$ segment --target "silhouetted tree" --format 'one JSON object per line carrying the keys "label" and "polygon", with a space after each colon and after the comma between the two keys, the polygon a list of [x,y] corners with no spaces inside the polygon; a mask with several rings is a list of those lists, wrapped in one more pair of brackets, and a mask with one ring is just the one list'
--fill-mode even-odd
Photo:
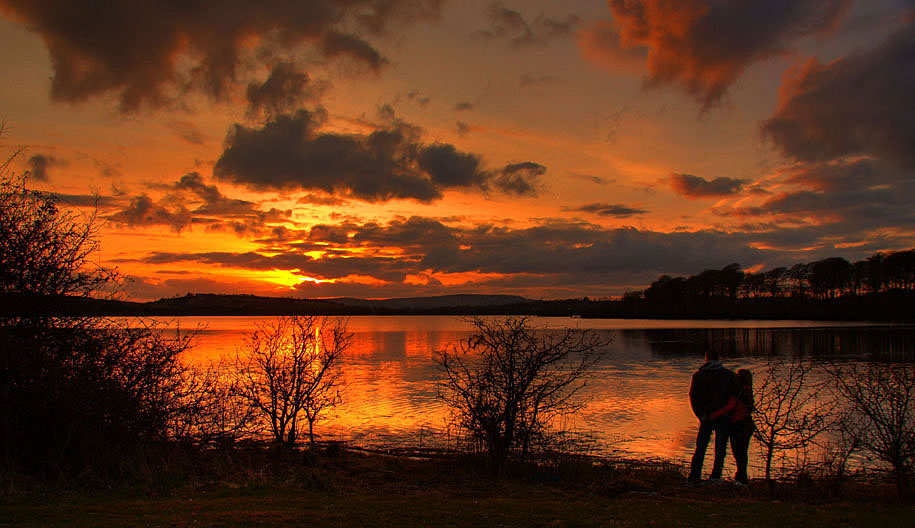
{"label": "silhouetted tree", "polygon": [[792,266],[788,271],[788,275],[794,282],[794,295],[799,298],[803,299],[807,294],[809,285],[810,269],[809,265],[804,263],[800,263]]}
{"label": "silhouetted tree", "polygon": [[269,432],[277,444],[290,447],[296,443],[302,422],[307,424],[310,443],[315,443],[314,426],[325,411],[341,402],[342,377],[339,364],[342,354],[352,345],[352,334],[347,333],[345,321],[316,316],[289,316],[278,318],[275,322],[261,324],[248,338],[244,349],[237,354],[236,365],[238,394],[258,418],[268,425]]}
{"label": "silhouetted tree", "polygon": [[884,275],[884,265],[885,255],[878,252],[866,259],[866,276],[865,280],[871,292],[880,292],[884,287],[885,280]]}
{"label": "silhouetted tree", "polygon": [[436,351],[434,357],[441,373],[440,396],[452,412],[456,423],[483,444],[495,471],[500,472],[513,452],[524,458],[533,440],[547,429],[555,417],[573,412],[584,404],[581,393],[590,370],[602,356],[607,340],[601,338],[597,333],[572,329],[557,331],[534,328],[529,318],[511,318],[496,320],[473,318],[474,334],[444,350]]}
{"label": "silhouetted tree", "polygon": [[748,299],[757,299],[763,296],[767,291],[765,274],[761,273],[745,273],[743,280],[741,284],[743,293],[742,297]]}
{"label": "silhouetted tree", "polygon": [[884,268],[887,284],[890,289],[907,290],[915,288],[915,250],[908,250],[906,251],[900,251],[888,254],[884,261]]}
{"label": "silhouetted tree", "polygon": [[649,306],[664,313],[674,313],[682,309],[682,305],[685,299],[687,290],[686,280],[681,277],[673,278],[668,275],[664,275],[651,284],[649,288],[645,292],[645,299]]}
{"label": "silhouetted tree", "polygon": [[838,257],[833,257],[812,263],[809,267],[810,270],[809,281],[814,296],[820,298],[834,298],[846,291],[852,279],[853,267],[846,259]]}
{"label": "silhouetted tree", "polygon": [[754,436],[762,446],[765,463],[765,479],[771,480],[773,462],[777,454],[805,447],[831,426],[830,416],[835,404],[821,399],[820,392],[824,382],[813,379],[814,363],[795,357],[785,360],[770,356],[761,384],[756,387],[754,420],[757,427]]}
{"label": "silhouetted tree", "polygon": [[721,269],[717,275],[718,281],[726,294],[728,299],[729,306],[733,307],[735,305],[739,288],[744,279],[745,275],[738,263],[733,263]]}
{"label": "silhouetted tree", "polygon": [[784,282],[788,275],[788,270],[784,267],[777,267],[764,273],[765,287],[770,297],[774,298],[782,295],[784,291],[785,286]]}

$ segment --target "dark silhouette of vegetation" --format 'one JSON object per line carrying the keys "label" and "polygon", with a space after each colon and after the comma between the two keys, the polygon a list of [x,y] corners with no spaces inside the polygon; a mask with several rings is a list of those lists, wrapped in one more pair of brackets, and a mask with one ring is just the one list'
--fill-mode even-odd
{"label": "dark silhouette of vegetation", "polygon": [[192,445],[203,449],[212,448],[227,449],[233,447],[237,441],[248,437],[254,432],[253,423],[253,411],[238,395],[240,391],[238,377],[230,374],[234,365],[226,361],[220,361],[207,367],[197,366],[188,369],[184,381],[183,392],[181,396],[181,413],[176,416],[170,431],[170,438],[186,445]]}
{"label": "dark silhouette of vegetation", "polygon": [[268,424],[266,428],[276,444],[292,448],[296,443],[304,421],[311,445],[315,443],[314,426],[325,411],[341,402],[342,379],[339,364],[342,355],[352,344],[352,334],[347,333],[345,322],[316,316],[279,317],[274,323],[262,323],[248,338],[244,347],[237,355],[234,371],[236,392],[259,422]]}
{"label": "dark silhouette of vegetation", "polygon": [[165,440],[176,418],[182,411],[185,370],[177,358],[189,345],[188,336],[167,340],[154,327],[129,327],[96,317],[58,317],[49,299],[72,296],[106,295],[117,286],[116,274],[92,263],[91,256],[96,249],[94,217],[83,218],[60,210],[53,196],[28,189],[26,177],[10,173],[8,161],[0,167],[0,297],[9,310],[0,317],[0,476],[3,480],[30,479],[61,483],[95,481],[124,473],[126,459]]}
{"label": "dark silhouette of vegetation", "polygon": [[573,412],[584,404],[581,393],[590,370],[601,357],[606,343],[597,333],[572,329],[555,332],[533,327],[529,318],[509,318],[498,320],[472,318],[476,333],[449,348],[435,352],[434,358],[441,372],[440,397],[451,410],[456,424],[471,435],[472,439],[482,444],[494,470],[500,473],[513,453],[524,459],[536,439],[543,438],[555,417]]}
{"label": "dark silhouette of vegetation", "polygon": [[915,365],[899,363],[851,363],[832,367],[833,378],[840,400],[845,403],[845,413],[839,421],[839,427],[852,449],[859,449],[889,466],[897,485],[898,494],[901,499],[909,500],[913,498],[912,477],[915,470]]}
{"label": "dark silhouette of vegetation", "polygon": [[607,303],[603,315],[597,306],[581,315],[625,317],[692,318],[722,318],[874,320],[909,320],[915,318],[915,249],[887,253],[878,253],[853,264],[840,257],[828,258],[807,264],[801,263],[788,268],[780,267],[755,273],[744,271],[735,262],[719,270],[711,269],[689,277],[662,276],[643,291],[626,293],[620,301]]}
{"label": "dark silhouette of vegetation", "polygon": [[795,356],[789,359],[769,358],[762,382],[758,384],[754,395],[756,408],[753,417],[756,427],[754,437],[762,447],[765,480],[771,481],[773,465],[776,456],[808,447],[831,426],[834,403],[823,399],[821,391],[825,383],[822,377],[815,379],[817,372],[816,364],[811,361]]}

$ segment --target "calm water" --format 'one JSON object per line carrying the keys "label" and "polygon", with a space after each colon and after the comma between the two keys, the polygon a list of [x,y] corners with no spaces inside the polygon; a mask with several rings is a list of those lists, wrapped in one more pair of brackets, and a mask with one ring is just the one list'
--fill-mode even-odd
{"label": "calm water", "polygon": [[[874,326],[859,324],[794,321],[704,321],[592,320],[560,318],[535,318],[534,324],[554,328],[579,327],[613,336],[606,359],[600,363],[588,390],[590,400],[582,411],[562,425],[590,437],[589,449],[596,453],[658,458],[686,462],[693,451],[697,422],[689,407],[687,394],[692,373],[702,363],[704,351],[711,345],[721,351],[726,366],[751,368],[760,380],[768,354],[868,358],[875,356],[910,359],[915,347],[915,329],[911,326]],[[436,398],[435,382],[437,373],[431,354],[469,335],[473,326],[459,318],[444,316],[367,316],[349,318],[348,330],[354,334],[354,344],[344,359],[346,385],[343,404],[332,410],[316,430],[325,438],[352,440],[363,445],[386,446],[402,444],[432,446],[445,445],[454,440],[446,434],[447,412]],[[194,350],[188,352],[187,361],[199,364],[233,357],[242,348],[244,337],[263,317],[185,317],[176,319],[182,329],[201,327]]]}

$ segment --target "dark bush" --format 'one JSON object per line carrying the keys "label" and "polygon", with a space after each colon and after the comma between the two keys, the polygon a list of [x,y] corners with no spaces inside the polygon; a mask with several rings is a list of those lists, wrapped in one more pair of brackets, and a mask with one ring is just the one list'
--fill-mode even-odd
{"label": "dark bush", "polygon": [[118,287],[117,274],[94,264],[90,258],[97,246],[95,216],[84,218],[58,208],[55,196],[28,189],[26,177],[10,174],[10,162],[0,164],[0,303],[4,307],[0,316],[0,479],[34,479],[53,484],[83,483],[122,477],[131,472],[129,461],[139,459],[137,452],[165,441],[186,400],[183,393],[185,372],[178,358],[188,345],[188,337],[166,338],[158,327],[132,325],[94,317],[60,317],[54,311],[62,297],[110,296]]}

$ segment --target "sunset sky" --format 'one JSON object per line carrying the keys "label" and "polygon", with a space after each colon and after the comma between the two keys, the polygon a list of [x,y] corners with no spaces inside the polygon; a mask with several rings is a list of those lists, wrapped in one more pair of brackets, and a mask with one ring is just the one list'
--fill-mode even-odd
{"label": "sunset sky", "polygon": [[662,274],[689,275],[735,262],[752,271],[839,255],[853,261],[876,252],[915,247],[915,9],[912,0],[316,0],[312,1],[256,0],[118,1],[0,0],[0,114],[6,126],[2,154],[25,147],[13,169],[30,173],[30,186],[59,194],[62,203],[87,215],[98,208],[100,250],[93,260],[127,275],[130,299],[145,300],[194,292],[313,297],[397,297],[459,293],[506,293],[538,298],[605,297],[645,287]]}

